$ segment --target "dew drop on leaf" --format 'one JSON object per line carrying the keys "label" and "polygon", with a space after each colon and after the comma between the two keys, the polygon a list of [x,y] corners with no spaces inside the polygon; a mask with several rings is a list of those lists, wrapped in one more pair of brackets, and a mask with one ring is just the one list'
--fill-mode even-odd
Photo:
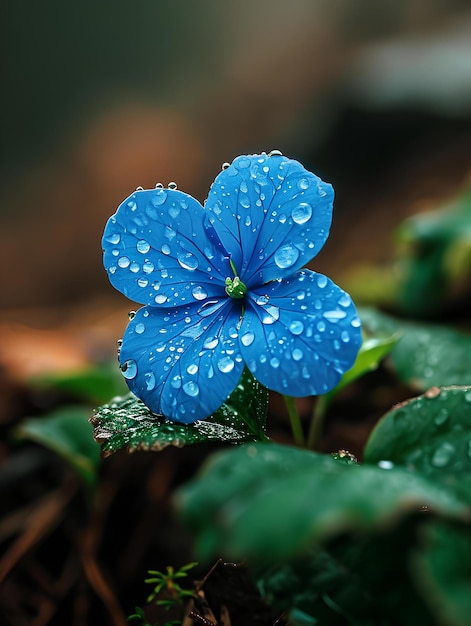
{"label": "dew drop on leaf", "polygon": [[432,455],[431,462],[434,467],[439,468],[446,467],[451,461],[455,452],[455,447],[451,443],[447,442],[443,442],[439,447],[438,446]]}

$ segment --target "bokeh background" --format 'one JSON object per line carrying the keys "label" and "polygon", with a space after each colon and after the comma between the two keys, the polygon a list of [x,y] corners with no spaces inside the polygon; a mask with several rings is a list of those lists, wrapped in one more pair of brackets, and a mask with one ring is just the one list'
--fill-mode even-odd
{"label": "bokeh background", "polygon": [[[124,612],[141,600],[144,569],[177,562],[191,542],[176,531],[168,502],[174,484],[187,478],[209,451],[169,449],[158,455],[117,455],[103,465],[101,519],[83,522],[84,514],[66,483],[69,475],[53,454],[34,447],[11,447],[10,434],[26,416],[46,414],[71,398],[30,384],[31,376],[79,370],[91,364],[114,362],[117,340],[127,323],[126,312],[134,306],[112,288],[102,267],[100,240],[105,223],[121,201],[137,187],[172,182],[202,201],[222,164],[240,154],[280,149],[334,185],[336,197],[332,235],[310,267],[329,274],[340,286],[348,285],[357,266],[379,267],[390,259],[394,247],[393,232],[405,217],[445,205],[471,184],[471,8],[469,0],[104,0],[60,1],[4,0],[0,12],[2,108],[0,158],[0,490],[6,522],[0,522],[0,545],[37,525],[25,522],[30,500],[47,541],[41,544],[39,530],[22,543],[24,552],[8,553],[0,562],[0,576],[13,572],[2,599],[15,616],[15,626],[70,623],[90,626],[94,598],[100,595],[95,622],[124,624]],[[69,602],[69,587],[49,593],[51,553],[68,555],[70,568],[56,577],[75,589],[77,575],[89,581]],[[349,422],[342,423],[342,440],[354,451],[370,426]],[[55,513],[43,517],[42,497],[58,485]],[[112,583],[114,596],[94,569],[100,560]],[[17,608],[31,592],[31,606],[22,614]],[[389,406],[398,400],[383,391],[382,403]]]}
{"label": "bokeh background", "polygon": [[340,280],[345,269],[366,259],[379,263],[389,254],[391,229],[407,214],[431,207],[460,190],[469,176],[471,145],[471,10],[466,0],[321,0],[195,1],[127,0],[36,3],[9,1],[2,4],[2,129],[0,197],[0,257],[2,322],[0,358],[23,372],[49,366],[49,354],[34,343],[52,335],[23,335],[20,324],[46,331],[79,320],[89,331],[71,332],[68,348],[61,348],[64,367],[82,359],[75,349],[94,358],[126,320],[108,316],[127,305],[109,285],[101,264],[100,240],[103,226],[118,205],[134,188],[172,181],[202,201],[221,164],[239,154],[276,148],[298,159],[334,185],[337,195],[332,237],[314,266]]}

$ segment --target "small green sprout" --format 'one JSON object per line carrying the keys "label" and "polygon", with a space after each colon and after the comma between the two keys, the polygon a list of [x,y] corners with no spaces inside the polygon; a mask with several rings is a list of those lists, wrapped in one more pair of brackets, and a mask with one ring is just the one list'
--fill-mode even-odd
{"label": "small green sprout", "polygon": [[154,577],[145,579],[145,583],[156,585],[147,599],[148,604],[153,602],[158,594],[165,590],[170,594],[171,598],[163,600],[159,600],[155,603],[159,606],[164,606],[170,608],[181,603],[184,598],[193,597],[194,593],[192,590],[183,589],[176,581],[176,579],[187,577],[187,572],[198,564],[193,562],[183,566],[176,572],[172,566],[166,566],[166,573],[150,570],[147,572]]}
{"label": "small green sprout", "polygon": [[[148,570],[148,574],[153,577],[145,579],[145,583],[155,585],[147,599],[147,603],[152,603],[165,609],[169,610],[179,605],[183,604],[183,601],[194,596],[193,590],[185,589],[181,587],[177,580],[188,576],[188,571],[196,566],[197,562],[192,562],[183,566],[175,572],[173,566],[167,566],[165,572],[153,570]],[[142,620],[141,626],[180,626],[181,620],[170,620],[162,624],[158,623],[152,624],[148,622],[144,610],[140,607],[135,607],[135,613],[128,617],[128,621]],[[168,597],[156,600],[160,593],[165,593]]]}

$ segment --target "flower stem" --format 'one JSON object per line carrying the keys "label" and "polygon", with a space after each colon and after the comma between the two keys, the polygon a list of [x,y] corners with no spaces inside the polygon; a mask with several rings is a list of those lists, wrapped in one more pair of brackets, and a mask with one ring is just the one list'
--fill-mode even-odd
{"label": "flower stem", "polygon": [[294,440],[297,445],[303,448],[305,444],[305,440],[300,418],[295,403],[294,398],[290,396],[284,395],[284,400],[287,408]]}
{"label": "flower stem", "polygon": [[317,399],[312,414],[308,436],[307,447],[311,450],[318,450],[323,431],[324,421],[328,405],[327,395],[317,397]]}

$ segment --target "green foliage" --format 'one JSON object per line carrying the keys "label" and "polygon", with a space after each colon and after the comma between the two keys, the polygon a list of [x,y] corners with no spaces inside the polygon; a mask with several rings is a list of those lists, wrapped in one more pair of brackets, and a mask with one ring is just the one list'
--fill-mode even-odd
{"label": "green foliage", "polygon": [[216,454],[207,464],[202,474],[177,494],[176,503],[182,519],[195,531],[197,552],[205,559],[215,555],[248,560],[265,598],[275,607],[293,612],[293,623],[370,626],[468,626],[471,612],[470,582],[471,578],[471,386],[431,388],[423,395],[398,405],[381,419],[367,442],[362,464],[345,463],[342,454],[336,458],[278,444],[250,444]]}
{"label": "green foliage", "polygon": [[21,426],[16,429],[15,434],[17,438],[32,440],[54,451],[66,460],[78,473],[88,487],[92,487],[96,484],[98,466],[100,459],[99,451],[91,436],[92,430],[89,420],[90,412],[89,408],[72,406],[59,409],[49,415],[36,418],[31,418],[23,422]]}
{"label": "green foliage", "polygon": [[144,610],[140,607],[136,606],[135,609],[135,613],[132,614],[127,618],[129,622],[140,620],[141,622],[140,626],[178,626],[181,624],[181,620],[174,620],[166,621],[163,623],[150,623],[148,620]]}
{"label": "green foliage", "polygon": [[356,302],[372,305],[385,305],[413,318],[425,318],[437,315],[469,297],[469,277],[471,270],[471,191],[469,189],[454,201],[433,211],[416,215],[405,220],[398,228],[395,234],[395,252],[394,257],[389,264],[383,267],[371,266],[356,268],[352,273],[344,285]]}
{"label": "green foliage", "polygon": [[471,386],[453,387],[432,388],[423,395],[403,403],[394,408],[381,419],[373,431],[367,443],[364,454],[364,461],[368,463],[376,463],[382,460],[389,460],[397,466],[403,466],[442,485],[447,491],[463,498],[467,503],[471,505]]}
{"label": "green foliage", "polygon": [[178,584],[177,580],[188,576],[188,571],[194,568],[198,563],[192,562],[183,566],[176,572],[172,566],[167,566],[165,573],[154,570],[147,571],[152,577],[145,580],[146,583],[154,585],[154,589],[147,599],[148,603],[153,602],[161,591],[165,590],[169,591],[172,597],[170,600],[159,600],[155,603],[159,605],[173,606],[177,602],[181,602],[183,598],[193,597],[194,594],[192,590],[185,590]]}
{"label": "green foliage", "polygon": [[351,369],[344,373],[341,379],[335,388],[323,396],[324,402],[328,405],[342,388],[344,388],[367,373],[373,371],[378,368],[381,361],[389,354],[400,338],[400,332],[388,332],[365,338],[360,349],[354,364]]}
{"label": "green foliage", "polygon": [[140,450],[161,450],[170,445],[179,447],[199,443],[214,442],[237,443],[263,440],[267,438],[264,432],[268,402],[268,392],[246,369],[234,391],[222,406],[209,418],[188,425],[165,421],[163,417],[155,415],[139,400],[131,394],[121,398],[116,398],[110,403],[99,408],[92,419],[95,439],[102,444],[102,453],[107,456],[126,446],[129,451]]}
{"label": "green foliage", "polygon": [[459,291],[460,283],[468,276],[471,269],[471,195],[469,191],[452,203],[439,210],[417,215],[408,219],[401,225],[396,234],[398,244],[401,273],[403,277],[401,287],[398,293],[398,305],[403,312],[417,316],[427,316],[442,308],[448,297],[455,291]]}
{"label": "green foliage", "polygon": [[119,369],[114,361],[113,363],[106,363],[99,366],[92,366],[77,371],[53,373],[49,373],[39,376],[34,377],[30,382],[32,386],[43,388],[48,386],[60,391],[64,391],[93,404],[105,402],[110,398],[127,392],[127,387]]}
{"label": "green foliage", "polygon": [[198,533],[197,547],[199,556],[205,560],[220,553],[231,558],[248,558],[255,561],[266,562],[288,558],[341,533],[381,529],[401,518],[414,513],[427,505],[446,517],[462,519],[469,509],[454,493],[442,488],[427,477],[400,467],[389,469],[389,465],[345,465],[328,456],[278,444],[251,444],[224,452],[214,457],[204,473],[180,492],[178,498],[178,507],[185,522]]}
{"label": "green foliage", "polygon": [[399,379],[420,391],[424,391],[431,386],[462,385],[471,384],[471,336],[448,327],[436,324],[401,321],[372,309],[361,309],[360,314],[363,323],[367,330],[376,333],[397,333],[399,337],[397,344],[392,347],[390,354],[390,360]]}
{"label": "green foliage", "polygon": [[[146,579],[145,583],[153,585],[153,589],[147,599],[147,603],[154,603],[166,610],[172,609],[180,605],[186,600],[194,596],[194,591],[182,588],[178,581],[179,580],[188,576],[188,571],[195,567],[198,563],[192,562],[182,566],[176,572],[172,566],[167,566],[165,572],[161,572],[156,570],[149,570],[148,573],[152,576]],[[181,624],[181,620],[169,620],[161,625],[157,623],[153,625],[148,622],[145,612],[141,607],[135,607],[135,613],[128,617],[129,621],[141,620],[141,626],[174,626]]]}

